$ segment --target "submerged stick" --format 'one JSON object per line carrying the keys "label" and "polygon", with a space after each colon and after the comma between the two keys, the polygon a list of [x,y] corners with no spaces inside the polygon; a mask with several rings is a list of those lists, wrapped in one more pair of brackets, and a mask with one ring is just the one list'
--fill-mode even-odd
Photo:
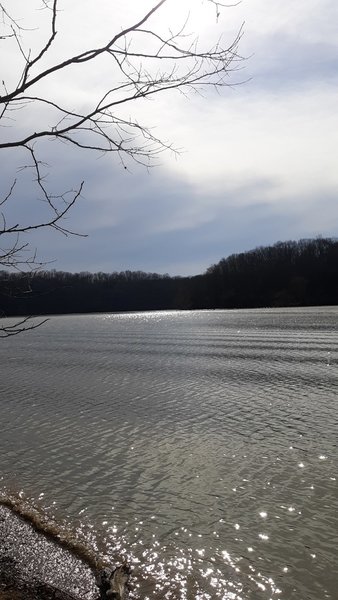
{"label": "submerged stick", "polygon": [[97,580],[97,582],[100,592],[100,600],[126,600],[129,590],[129,582],[131,571],[130,566],[126,562],[112,570],[106,568],[101,571]]}

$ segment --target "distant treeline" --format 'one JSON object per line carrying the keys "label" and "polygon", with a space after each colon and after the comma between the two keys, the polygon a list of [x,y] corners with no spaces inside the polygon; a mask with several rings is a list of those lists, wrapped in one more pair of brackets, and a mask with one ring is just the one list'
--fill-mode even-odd
{"label": "distant treeline", "polygon": [[0,271],[0,306],[1,316],[125,311],[175,309],[202,309],[321,305],[338,305],[338,240],[318,238],[298,241],[279,242],[272,246],[260,247],[244,253],[234,254],[212,266],[203,274],[191,277],[173,277],[136,271],[115,272],[110,274],[82,272],[74,274],[52,270],[28,274]]}

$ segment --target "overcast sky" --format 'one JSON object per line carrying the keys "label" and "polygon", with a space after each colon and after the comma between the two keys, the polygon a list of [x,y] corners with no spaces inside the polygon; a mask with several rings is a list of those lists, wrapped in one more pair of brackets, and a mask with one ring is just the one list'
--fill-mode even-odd
{"label": "overcast sky", "polygon": [[[168,0],[168,7],[151,22],[154,29],[163,32],[167,27],[182,23],[189,7],[192,15],[186,29],[200,34],[201,43],[207,45],[221,37],[230,43],[244,21],[244,34],[240,43],[240,53],[247,58],[229,78],[232,85],[217,94],[209,88],[202,94],[163,94],[139,107],[129,105],[126,114],[153,128],[153,134],[180,149],[178,157],[169,151],[160,155],[158,166],[149,170],[131,163],[125,170],[116,156],[101,156],[55,144],[41,146],[41,158],[48,157],[51,186],[75,187],[85,178],[84,194],[73,209],[67,225],[89,237],[65,237],[55,232],[43,231],[31,238],[43,260],[56,259],[51,268],[70,271],[102,271],[139,270],[175,274],[197,274],[229,254],[284,240],[319,236],[336,236],[338,221],[338,110],[338,1],[331,0],[243,0],[239,6],[222,10],[217,23],[214,7],[199,0]],[[106,1],[76,0],[60,0],[58,37],[49,61],[102,42],[131,22],[152,4],[149,0]],[[64,73],[62,80],[50,80],[43,90],[50,98],[62,98],[72,110],[88,105],[106,82],[109,66],[102,61],[86,73],[81,67]],[[23,43],[37,49],[48,32],[45,14],[30,8],[40,4],[37,0],[26,4],[25,15],[20,0],[11,0],[10,5],[16,16],[22,16],[21,24],[33,30],[23,33]],[[36,221],[42,203],[34,195],[27,171],[22,173],[8,218]],[[24,154],[1,151],[1,188],[4,195],[17,167],[25,163]],[[8,88],[15,80],[20,62],[14,44],[7,46],[6,81]],[[29,130],[33,117],[23,118],[17,116],[6,135],[15,135],[16,129]],[[0,46],[2,54],[6,47],[3,40]]]}

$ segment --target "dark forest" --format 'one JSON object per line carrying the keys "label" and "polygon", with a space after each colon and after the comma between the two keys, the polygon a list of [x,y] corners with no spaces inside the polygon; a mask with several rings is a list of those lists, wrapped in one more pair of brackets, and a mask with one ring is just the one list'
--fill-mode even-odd
{"label": "dark forest", "polygon": [[188,277],[182,277],[130,271],[107,273],[95,273],[83,272],[74,274],[55,270],[26,273],[0,271],[0,307],[2,316],[35,315],[173,309],[218,309],[291,306],[334,305],[338,304],[338,240],[329,238],[318,238],[295,241],[279,242],[271,246],[259,247],[247,252],[232,255],[209,267],[204,274]]}

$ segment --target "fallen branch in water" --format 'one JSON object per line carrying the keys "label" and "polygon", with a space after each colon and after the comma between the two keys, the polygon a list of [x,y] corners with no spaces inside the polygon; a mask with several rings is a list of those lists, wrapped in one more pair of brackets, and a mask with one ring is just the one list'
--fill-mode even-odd
{"label": "fallen branch in water", "polygon": [[113,570],[111,570],[106,568],[101,571],[97,579],[97,583],[100,591],[100,600],[116,599],[117,600],[125,600],[128,595],[129,589],[129,582],[131,571],[130,566],[126,562]]}

